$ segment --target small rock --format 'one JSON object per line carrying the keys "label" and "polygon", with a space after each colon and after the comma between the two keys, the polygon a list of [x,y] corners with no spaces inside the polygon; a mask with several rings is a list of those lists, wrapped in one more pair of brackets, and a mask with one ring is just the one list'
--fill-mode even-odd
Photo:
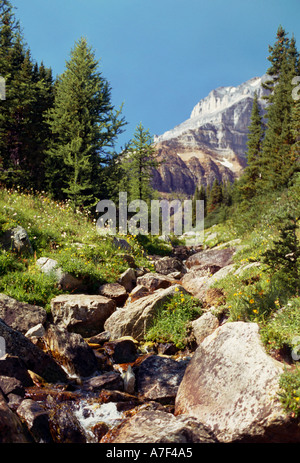
{"label": "small rock", "polygon": [[130,363],[135,361],[137,357],[137,351],[136,344],[132,340],[128,339],[117,339],[119,340],[112,341],[104,344],[103,348],[110,356],[115,363],[119,364],[126,363]]}
{"label": "small rock", "polygon": [[21,254],[27,254],[25,253],[33,254],[33,250],[27,233],[25,229],[21,226],[17,226],[6,231],[0,238],[0,242],[5,250],[9,250],[14,251]]}
{"label": "small rock", "polygon": [[58,262],[53,259],[45,257],[40,257],[36,262],[37,265],[44,274],[49,275],[54,275],[56,279],[58,285],[61,289],[66,290],[70,290],[81,289],[83,282],[79,279],[67,272],[63,272],[63,270],[58,266]]}
{"label": "small rock", "polygon": [[124,384],[124,391],[129,394],[134,394],[135,389],[135,385],[136,379],[131,366],[129,365],[124,375],[122,376]]}
{"label": "small rock", "polygon": [[27,338],[36,337],[43,337],[45,333],[45,330],[42,324],[40,322],[38,325],[34,326],[28,330],[25,334],[25,335]]}
{"label": "small rock", "polygon": [[160,274],[167,275],[173,272],[182,272],[183,268],[183,264],[182,264],[181,260],[175,257],[169,257],[167,256],[155,261],[155,271]]}
{"label": "small rock", "polygon": [[154,291],[161,288],[167,288],[171,286],[173,284],[174,280],[171,278],[167,277],[167,276],[156,273],[148,273],[143,276],[137,278],[137,284],[143,286],[147,288],[151,291]]}
{"label": "small rock", "polygon": [[135,270],[131,268],[130,268],[123,272],[123,273],[118,280],[118,283],[123,286],[126,290],[126,291],[130,293],[136,285],[136,277]]}
{"label": "small rock", "polygon": [[82,383],[82,387],[83,391],[89,392],[96,393],[104,389],[111,390],[118,390],[122,391],[124,389],[124,385],[120,373],[113,371],[112,372],[108,372],[98,376],[95,376],[86,380]]}
{"label": "small rock", "polygon": [[117,306],[123,306],[126,301],[128,297],[128,295],[124,286],[118,283],[106,283],[108,284],[104,284],[99,287],[99,294],[104,296],[115,301]]}

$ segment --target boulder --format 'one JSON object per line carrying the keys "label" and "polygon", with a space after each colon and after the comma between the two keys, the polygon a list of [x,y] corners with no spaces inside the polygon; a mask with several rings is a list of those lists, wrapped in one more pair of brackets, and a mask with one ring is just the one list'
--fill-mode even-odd
{"label": "boulder", "polygon": [[92,348],[87,343],[80,334],[74,333],[70,333],[61,327],[50,325],[47,330],[44,337],[51,355],[64,367],[70,376],[76,375],[82,377],[87,377],[93,374],[97,371],[97,360]]}
{"label": "boulder", "polygon": [[180,259],[173,257],[166,256],[156,261],[155,261],[154,265],[155,267],[155,271],[160,274],[167,275],[173,272],[182,272],[184,268],[184,267]]}
{"label": "boulder", "polygon": [[1,391],[0,392],[0,443],[12,444],[21,443],[31,443],[32,441],[27,431],[23,425],[20,419],[9,407]]}
{"label": "boulder", "polygon": [[20,331],[24,334],[30,329],[35,326],[39,324],[44,324],[46,320],[47,316],[45,309],[41,307],[33,305],[18,301],[4,294],[0,294],[0,318],[9,326],[13,329]]}
{"label": "boulder", "polygon": [[0,336],[5,339],[6,349],[6,353],[20,358],[21,361],[25,364],[26,368],[41,376],[45,381],[54,383],[67,381],[67,376],[61,367],[57,364],[53,358],[36,346],[20,332],[13,329],[0,320]]}
{"label": "boulder", "polygon": [[108,283],[101,285],[99,288],[99,294],[115,301],[117,306],[123,306],[126,301],[128,297],[128,295],[124,286],[118,283]]}
{"label": "boulder", "polygon": [[22,254],[33,254],[33,250],[27,233],[25,229],[21,226],[17,226],[6,231],[0,238],[0,243],[5,250],[10,250]]}
{"label": "boulder", "polygon": [[185,274],[181,281],[182,286],[190,293],[194,296],[202,300],[205,300],[206,293],[212,286],[215,283],[223,278],[225,278],[228,274],[233,272],[235,268],[235,264],[229,264],[210,276],[210,275],[203,276],[201,269],[199,274],[198,270],[193,268]]}
{"label": "boulder", "polygon": [[124,308],[120,308],[107,319],[104,325],[104,329],[110,332],[111,336],[111,341],[125,336],[131,336],[138,341],[142,341],[148,328],[151,326],[152,321],[157,313],[158,309],[174,295],[176,289],[177,287],[179,291],[186,292],[182,286],[178,285],[175,285],[165,289],[159,289],[152,294],[141,298],[134,302],[129,304]]}
{"label": "boulder", "polygon": [[[279,442],[277,433],[272,436],[271,428],[275,426],[281,421],[282,427],[286,427],[286,419],[277,395],[279,378],[283,370],[283,365],[266,354],[260,339],[258,325],[254,323],[232,322],[221,326],[211,335],[207,337],[197,349],[190,363],[187,368],[176,398],[175,415],[187,414],[196,418],[202,423],[213,431],[221,442],[246,441],[260,442],[266,435],[270,436],[270,442]],[[288,442],[295,442],[295,436],[291,431]],[[299,441],[299,427],[296,433]]]}
{"label": "boulder", "polygon": [[126,291],[130,293],[136,285],[136,274],[134,269],[132,268],[130,268],[121,274],[121,275],[118,280],[118,283],[123,286],[126,290]]}
{"label": "boulder", "polygon": [[203,340],[208,336],[213,333],[215,329],[219,327],[219,319],[212,314],[213,313],[207,312],[200,317],[192,322],[192,331],[198,345],[200,345]]}
{"label": "boulder", "polygon": [[22,420],[26,425],[34,439],[35,443],[53,443],[49,425],[49,419],[48,412],[38,403],[31,399],[24,399],[20,405],[17,410],[17,413]]}
{"label": "boulder", "polygon": [[177,361],[170,358],[153,355],[142,361],[136,375],[138,396],[142,399],[157,401],[164,404],[174,403],[176,395],[189,361]]}
{"label": "boulder", "polygon": [[232,258],[235,252],[236,251],[234,247],[222,248],[221,249],[217,248],[210,249],[199,252],[191,256],[187,259],[185,264],[188,269],[196,265],[202,265],[206,264],[213,265],[217,265],[221,268],[226,266],[232,263]]}
{"label": "boulder", "polygon": [[85,337],[91,337],[103,331],[104,323],[112,314],[116,309],[116,303],[112,300],[100,295],[70,294],[60,295],[51,300],[51,311],[53,318],[54,324],[60,324],[68,329],[68,331],[78,333]]}
{"label": "boulder", "polygon": [[121,374],[115,371],[107,372],[101,375],[94,376],[86,380],[82,383],[82,390],[86,392],[95,393],[100,393],[98,392],[104,389],[107,390],[118,390],[122,391],[124,388],[124,386]]}
{"label": "boulder", "polygon": [[[196,419],[186,416],[175,417],[170,413],[158,410],[142,410],[121,426],[116,436],[111,443],[116,444],[135,444],[139,443],[143,444],[174,443],[186,444],[197,443],[213,443],[217,442],[212,434],[203,424],[199,423]],[[187,457],[190,455],[187,448],[185,447],[180,449],[183,453],[180,455]]]}
{"label": "boulder", "polygon": [[145,287],[150,291],[154,291],[161,288],[167,288],[171,286],[174,282],[175,281],[167,276],[156,273],[148,273],[138,278],[137,279],[137,284]]}
{"label": "boulder", "polygon": [[132,339],[126,338],[122,338],[117,340],[105,343],[103,347],[107,354],[112,358],[113,362],[117,364],[130,363],[135,361],[138,356],[136,343]]}
{"label": "boulder", "polygon": [[10,394],[14,394],[24,396],[25,394],[25,388],[33,385],[33,383],[25,364],[18,357],[7,354],[0,359],[0,387],[3,393],[7,396]]}
{"label": "boulder", "polygon": [[58,262],[53,259],[45,257],[40,257],[36,262],[37,265],[42,272],[47,275],[54,275],[57,283],[60,288],[66,291],[68,290],[83,289],[83,281],[75,277],[71,274],[67,272],[63,272],[63,270],[58,266]]}

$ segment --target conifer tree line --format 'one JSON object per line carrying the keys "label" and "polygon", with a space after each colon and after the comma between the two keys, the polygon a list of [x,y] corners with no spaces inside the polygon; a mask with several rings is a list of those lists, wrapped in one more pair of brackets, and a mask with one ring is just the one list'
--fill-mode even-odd
{"label": "conifer tree line", "polygon": [[153,193],[150,186],[150,170],[156,165],[151,136],[141,123],[133,138],[119,154],[115,150],[117,138],[124,130],[126,122],[122,114],[122,106],[118,110],[112,105],[111,86],[99,70],[100,66],[93,50],[85,38],[80,38],[75,44],[62,74],[54,79],[51,69],[35,62],[25,41],[10,0],[0,0],[0,73],[6,84],[6,99],[0,102],[0,184],[9,187],[18,186],[22,188],[48,192],[56,199],[61,200],[70,199],[74,208],[94,207],[100,199],[108,198],[115,199],[120,189],[126,185],[134,198],[149,199]]}

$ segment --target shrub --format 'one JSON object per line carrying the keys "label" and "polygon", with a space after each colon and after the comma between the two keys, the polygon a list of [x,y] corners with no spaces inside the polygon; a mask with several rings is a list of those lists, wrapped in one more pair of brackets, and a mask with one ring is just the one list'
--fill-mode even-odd
{"label": "shrub", "polygon": [[146,340],[165,343],[166,342],[171,342],[175,344],[177,348],[182,349],[186,347],[188,340],[187,338],[189,322],[199,317],[202,313],[200,301],[187,294],[177,291],[171,299],[160,308],[153,322],[151,327],[146,334]]}
{"label": "shrub", "polygon": [[281,376],[279,382],[279,390],[278,395],[284,409],[287,413],[291,412],[293,416],[297,418],[300,414],[300,367],[298,367],[294,370],[288,371],[287,369]]}

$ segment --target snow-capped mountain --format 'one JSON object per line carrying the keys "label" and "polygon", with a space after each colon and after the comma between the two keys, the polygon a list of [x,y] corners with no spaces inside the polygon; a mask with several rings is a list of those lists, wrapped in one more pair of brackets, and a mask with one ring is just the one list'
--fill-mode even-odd
{"label": "snow-capped mountain", "polygon": [[213,90],[193,108],[190,118],[174,128],[159,136],[155,136],[154,141],[157,149],[164,162],[154,176],[154,187],[159,191],[168,193],[175,192],[180,192],[190,195],[194,192],[196,185],[212,183],[214,178],[223,179],[227,178],[232,180],[240,175],[246,164],[246,144],[254,95],[257,91],[262,112],[264,112],[266,103],[263,97],[268,92],[261,86],[268,76],[255,77],[236,87],[221,87]]}

